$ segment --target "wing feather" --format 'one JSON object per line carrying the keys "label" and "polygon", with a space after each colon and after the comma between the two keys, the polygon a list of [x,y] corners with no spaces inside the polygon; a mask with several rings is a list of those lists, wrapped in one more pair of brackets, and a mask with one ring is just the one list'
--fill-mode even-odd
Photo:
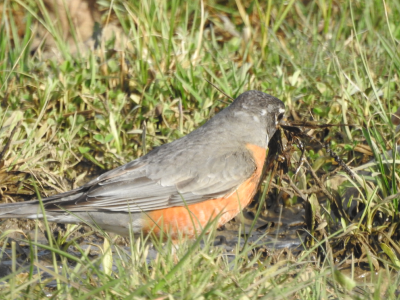
{"label": "wing feather", "polygon": [[81,188],[78,196],[73,196],[70,192],[57,200],[53,198],[47,203],[73,211],[98,210],[132,212],[146,211],[176,206],[185,206],[209,199],[222,197],[232,192],[254,173],[256,166],[249,150],[245,148],[235,151],[229,151],[225,148],[209,155],[206,161],[194,151],[179,151],[173,152],[163,148],[168,147],[160,147],[144,157],[105,173]]}

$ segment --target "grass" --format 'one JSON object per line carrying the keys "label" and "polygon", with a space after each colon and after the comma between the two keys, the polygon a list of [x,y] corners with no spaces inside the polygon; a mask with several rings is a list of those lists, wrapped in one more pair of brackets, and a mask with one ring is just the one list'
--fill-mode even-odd
{"label": "grass", "polygon": [[[110,299],[224,298],[251,299],[262,297],[274,299],[325,299],[329,298],[394,299],[398,296],[400,247],[398,238],[400,173],[396,157],[387,165],[380,154],[396,148],[399,138],[389,117],[399,106],[399,72],[400,4],[396,1],[309,1],[227,1],[223,3],[211,1],[98,1],[104,10],[103,23],[114,22],[122,29],[99,49],[90,53],[72,52],[48,14],[44,13],[41,0],[4,1],[0,26],[0,145],[4,149],[13,129],[19,123],[8,149],[0,159],[0,184],[3,201],[35,197],[35,184],[43,196],[77,187],[103,170],[111,169],[140,156],[157,146],[174,140],[192,131],[225,106],[226,98],[205,80],[211,81],[232,98],[247,90],[256,89],[269,93],[283,100],[291,117],[295,115],[324,123],[344,123],[353,125],[325,131],[333,151],[356,168],[374,157],[377,163],[373,181],[358,176],[341,188],[356,187],[360,192],[361,214],[354,220],[332,219],[322,210],[313,217],[317,225],[327,221],[326,235],[314,233],[314,246],[310,246],[299,255],[278,259],[283,252],[265,256],[257,245],[247,244],[243,250],[238,245],[232,257],[213,245],[213,235],[199,237],[198,242],[184,241],[174,255],[171,244],[162,245],[156,238],[153,243],[160,254],[150,261],[145,258],[150,247],[140,240],[131,238],[128,252],[105,234],[114,251],[111,257],[107,242],[98,246],[104,253],[95,259],[77,243],[71,243],[81,255],[73,256],[56,242],[50,247],[31,240],[31,265],[23,271],[17,268],[17,245],[10,242],[10,252],[6,252],[8,231],[0,232],[4,253],[9,253],[12,261],[11,274],[3,278],[0,293],[3,299],[27,298],[42,299],[50,290],[52,298],[63,299],[105,298]],[[31,54],[29,45],[36,38],[31,29],[38,23],[47,28],[55,38],[58,54],[52,59],[43,48]],[[310,150],[307,155],[317,171],[330,172],[336,163],[322,151]],[[356,255],[364,253],[364,263],[379,271],[369,273],[368,279],[355,281]],[[57,254],[62,269],[52,269],[37,257],[40,247]],[[334,250],[339,248],[348,251],[337,261]],[[345,275],[342,266],[350,260],[350,274]],[[49,290],[45,288],[46,283],[56,279],[56,286]],[[49,279],[44,279],[35,270],[51,274]],[[358,152],[366,145],[372,156]],[[119,43],[126,36],[127,46],[123,49]],[[376,232],[382,233],[379,241],[374,241]],[[22,11],[24,18],[22,24],[17,17]],[[379,224],[377,218],[391,220]],[[309,174],[303,176],[306,181],[312,180]],[[342,225],[337,233],[336,220]],[[107,268],[113,261],[115,269]],[[22,35],[17,34],[22,25]]]}

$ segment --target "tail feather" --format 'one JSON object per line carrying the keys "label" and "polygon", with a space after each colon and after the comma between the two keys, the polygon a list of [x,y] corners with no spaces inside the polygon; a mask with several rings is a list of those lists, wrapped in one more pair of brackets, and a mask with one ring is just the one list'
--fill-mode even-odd
{"label": "tail feather", "polygon": [[[17,218],[30,218],[28,219],[42,218],[42,213],[40,207],[40,202],[37,200],[14,203],[0,204],[0,219]],[[82,190],[82,188],[78,188],[78,189],[59,194],[42,199],[42,201],[45,207],[46,211],[62,211],[61,207],[69,204],[72,202],[78,201],[80,197],[85,196],[85,194]]]}
{"label": "tail feather", "polygon": [[4,204],[0,205],[0,219],[17,218],[37,218],[32,216],[37,214],[41,212],[40,211],[39,201],[35,200],[23,202],[16,203],[12,203]]}

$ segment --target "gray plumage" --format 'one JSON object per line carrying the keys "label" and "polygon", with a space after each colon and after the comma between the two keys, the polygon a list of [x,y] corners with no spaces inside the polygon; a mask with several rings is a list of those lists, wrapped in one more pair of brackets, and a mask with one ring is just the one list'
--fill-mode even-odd
{"label": "gray plumage", "polygon": [[[246,143],[267,149],[269,141],[276,130],[277,121],[284,115],[284,104],[279,99],[258,91],[249,91],[242,94],[229,106],[220,112],[198,129],[175,141],[156,148],[144,156],[103,174],[77,189],[43,199],[47,214],[53,217],[55,221],[68,223],[75,218],[66,215],[66,210],[82,216],[81,212],[101,212],[136,213],[177,206],[182,206],[197,203],[204,200],[222,197],[231,193],[254,173],[256,165],[250,152],[246,147]],[[37,200],[0,205],[0,218],[30,218],[41,217]]]}

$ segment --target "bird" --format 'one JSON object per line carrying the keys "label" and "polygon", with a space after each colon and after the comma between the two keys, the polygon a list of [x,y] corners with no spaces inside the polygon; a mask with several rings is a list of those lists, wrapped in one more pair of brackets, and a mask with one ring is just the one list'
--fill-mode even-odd
{"label": "bird", "polygon": [[[130,234],[148,234],[153,233],[159,236],[165,234],[175,240],[181,236],[194,237],[212,220],[220,227],[233,218],[250,203],[257,191],[266,157],[269,142],[276,131],[285,114],[285,105],[280,99],[254,89],[241,94],[229,105],[215,115],[200,127],[183,137],[155,148],[147,154],[121,166],[106,172],[78,188],[42,199],[47,220],[51,222],[64,223],[86,223],[97,226],[103,230],[126,236]],[[14,218],[37,219],[43,218],[39,200],[32,200],[23,202],[0,204],[0,219]]]}

